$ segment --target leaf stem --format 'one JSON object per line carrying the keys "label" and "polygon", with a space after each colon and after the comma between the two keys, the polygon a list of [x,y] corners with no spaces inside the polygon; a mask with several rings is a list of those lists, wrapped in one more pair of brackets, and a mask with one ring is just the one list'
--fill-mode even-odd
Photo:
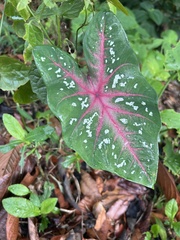
{"label": "leaf stem", "polygon": [[[4,10],[3,10],[0,24],[0,37],[2,33],[2,27],[4,19]],[[5,1],[4,7],[5,9],[6,1],[6,0]]]}
{"label": "leaf stem", "polygon": [[57,33],[58,37],[57,46],[61,48],[62,48],[62,43],[61,34],[61,30],[60,17],[58,16],[56,16],[57,28]]}
{"label": "leaf stem", "polygon": [[166,83],[158,95],[158,99],[160,99],[160,98],[167,87],[171,81],[171,80],[175,78],[176,74],[176,72]]}
{"label": "leaf stem", "polygon": [[27,6],[29,11],[34,18],[37,22],[41,28],[44,33],[44,35],[47,37],[48,41],[52,44],[50,45],[54,45],[54,44],[47,33],[47,32],[44,27],[40,20],[38,21],[37,17],[35,15],[32,10],[31,10],[29,6]]}

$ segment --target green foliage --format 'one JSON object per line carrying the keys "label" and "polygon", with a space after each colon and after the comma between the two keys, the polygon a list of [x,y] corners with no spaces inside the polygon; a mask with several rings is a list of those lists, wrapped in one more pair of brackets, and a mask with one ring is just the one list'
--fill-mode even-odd
{"label": "green foliage", "polygon": [[180,236],[179,228],[180,226],[180,222],[177,222],[175,219],[175,215],[176,215],[178,211],[178,207],[177,203],[175,199],[172,199],[166,203],[165,206],[165,215],[167,216],[168,220],[163,223],[161,220],[156,218],[156,223],[152,225],[149,232],[146,232],[146,235],[145,240],[150,240],[156,238],[160,236],[161,239],[164,240],[168,239],[167,234],[167,227],[168,227],[175,232],[176,236]]}
{"label": "green foliage", "polygon": [[23,85],[29,81],[29,75],[28,77],[29,67],[27,66],[23,63],[15,59],[5,56],[0,56],[0,88],[5,91],[14,90],[15,90],[22,85]]}
{"label": "green foliage", "polygon": [[[59,208],[57,212],[57,208],[56,206],[58,198],[51,198],[50,196],[54,185],[48,182],[44,182],[44,189],[48,188],[49,189],[43,193],[47,192],[45,193],[47,194],[39,195],[38,195],[32,192],[25,186],[21,184],[17,184],[11,185],[8,188],[9,191],[18,197],[11,197],[3,199],[2,204],[6,211],[10,214],[19,218],[26,218],[38,216],[41,216],[40,231],[44,231],[48,226],[49,221],[48,220],[47,216],[49,213],[53,213],[55,211],[57,215],[59,212]],[[18,196],[25,196],[29,194],[29,198],[20,197]],[[51,186],[51,188],[50,188],[47,186]]]}
{"label": "green foliage", "polygon": [[128,11],[126,9],[121,3],[119,0],[106,0],[109,2],[114,5],[117,9],[121,10],[124,14],[128,15]]}
{"label": "green foliage", "polygon": [[167,235],[166,230],[162,222],[160,221],[162,220],[156,219],[156,224],[153,224],[151,227],[151,231],[154,238],[157,238],[159,235],[162,240],[166,240],[167,239]]}
{"label": "green foliage", "polygon": [[24,85],[20,86],[14,93],[13,98],[14,102],[16,102],[20,104],[25,104],[30,103],[38,99],[36,94],[32,90],[30,82],[29,81]]}
{"label": "green foliage", "polygon": [[8,144],[0,146],[0,151],[4,153],[8,152],[16,146],[20,144],[22,144],[23,145],[21,149],[21,157],[19,165],[21,166],[21,170],[24,165],[25,160],[27,156],[33,154],[37,157],[37,161],[41,156],[37,150],[41,145],[45,144],[47,143],[45,141],[49,138],[53,138],[55,134],[55,129],[49,125],[39,126],[33,129],[28,129],[28,131],[24,130],[22,126],[19,123],[12,115],[8,114],[3,114],[3,121],[4,125],[9,133],[15,138],[18,140],[13,140],[8,143]]}
{"label": "green foliage", "polygon": [[78,172],[80,172],[80,160],[82,159],[79,155],[78,153],[74,153],[76,154],[66,156],[64,159],[64,161],[60,164],[65,168],[70,168],[68,167],[72,164],[74,164]]}
{"label": "green foliage", "polygon": [[20,196],[24,196],[30,193],[30,190],[25,186],[21,184],[12,184],[14,185],[10,185],[8,188],[9,191],[15,195]]}
{"label": "green foliage", "polygon": [[158,0],[160,1],[143,0],[145,1],[138,0],[134,1],[122,0],[121,2],[127,7],[131,9],[135,14],[137,20],[140,25],[149,32],[150,35],[154,37],[159,37],[159,35],[165,28],[174,30],[180,34],[179,28],[180,18],[180,13],[179,8],[180,10],[180,5],[178,0],[168,1]]}
{"label": "green foliage", "polygon": [[161,117],[162,123],[164,123],[167,127],[169,129],[176,129],[179,134],[180,134],[180,113],[176,112],[172,109],[167,109],[162,111],[161,112]]}
{"label": "green foliage", "polygon": [[8,114],[3,114],[3,121],[4,125],[9,133],[15,138],[22,141],[22,143],[25,139],[25,137],[27,133],[22,127],[20,124],[12,115]]}
{"label": "green foliage", "polygon": [[164,86],[163,82],[167,82],[167,84],[171,81],[176,79],[180,79],[179,76],[179,56],[176,50],[179,50],[178,36],[176,32],[172,30],[167,30],[162,32],[161,36],[157,38],[153,37],[148,33],[146,29],[139,25],[134,15],[131,11],[128,16],[127,16],[119,12],[118,11],[117,16],[121,22],[127,33],[132,47],[136,54],[138,58],[139,62],[141,66],[142,73],[146,78],[151,85],[156,91],[159,97],[161,96],[164,90],[167,85],[166,85]]}
{"label": "green foliage", "polygon": [[10,197],[2,200],[3,206],[6,211],[10,214],[17,217],[21,218],[25,218],[38,216],[41,215],[40,209],[33,204],[32,202],[27,199],[19,197]]}
{"label": "green foliage", "polygon": [[166,203],[165,208],[165,213],[168,218],[169,218],[170,223],[171,225],[174,220],[175,216],[178,211],[178,206],[176,201],[174,200],[176,199],[171,199],[170,201]]}

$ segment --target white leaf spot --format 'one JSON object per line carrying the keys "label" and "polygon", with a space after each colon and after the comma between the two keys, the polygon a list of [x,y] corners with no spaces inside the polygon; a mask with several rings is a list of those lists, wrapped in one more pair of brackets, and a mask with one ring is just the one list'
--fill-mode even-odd
{"label": "white leaf spot", "polygon": [[127,79],[134,79],[134,77],[132,76],[128,76]]}
{"label": "white leaf spot", "polygon": [[126,161],[124,160],[119,164],[115,163],[115,166],[117,166],[117,168],[120,168],[126,165]]}
{"label": "white leaf spot", "polygon": [[114,48],[110,48],[110,55],[114,55],[115,53],[116,52],[112,49]]}
{"label": "white leaf spot", "polygon": [[127,124],[128,122],[128,120],[124,118],[120,119],[120,120],[123,124]]}
{"label": "white leaf spot", "polygon": [[120,78],[122,77],[118,74],[116,75],[115,76],[113,80],[112,88],[116,88],[117,83],[118,85],[118,80],[122,79]]}
{"label": "white leaf spot", "polygon": [[107,134],[109,133],[109,129],[105,129],[104,133]]}
{"label": "white leaf spot", "polygon": [[76,107],[77,105],[74,101],[72,104],[73,107]]}
{"label": "white leaf spot", "polygon": [[47,59],[45,57],[41,57],[41,61],[43,62]]}
{"label": "white leaf spot", "polygon": [[124,99],[120,97],[118,98],[116,98],[115,103],[121,102],[125,100]]}
{"label": "white leaf spot", "polygon": [[137,82],[134,86],[135,90],[136,89],[138,85]]}
{"label": "white leaf spot", "polygon": [[137,106],[133,106],[133,108],[136,112],[137,111],[139,107]]}
{"label": "white leaf spot", "polygon": [[142,127],[138,132],[141,136],[142,134]]}
{"label": "white leaf spot", "polygon": [[110,143],[110,139],[108,138],[104,138],[106,139],[102,139],[104,140],[102,141],[98,144],[98,148],[101,149],[103,145],[111,144]]}
{"label": "white leaf spot", "polygon": [[151,112],[148,113],[150,114],[148,115],[153,116],[153,113]]}
{"label": "white leaf spot", "polygon": [[81,102],[81,109],[88,108],[89,104],[88,102],[87,104],[88,98],[87,96],[84,101]]}
{"label": "white leaf spot", "polygon": [[133,106],[134,104],[134,102],[126,102],[126,105]]}
{"label": "white leaf spot", "polygon": [[119,84],[121,87],[125,87],[126,83],[127,82],[122,82]]}
{"label": "white leaf spot", "polygon": [[56,74],[61,72],[61,69],[59,67],[58,70],[55,71]]}
{"label": "white leaf spot", "polygon": [[72,125],[74,121],[75,123],[77,120],[77,118],[71,118],[69,124]]}

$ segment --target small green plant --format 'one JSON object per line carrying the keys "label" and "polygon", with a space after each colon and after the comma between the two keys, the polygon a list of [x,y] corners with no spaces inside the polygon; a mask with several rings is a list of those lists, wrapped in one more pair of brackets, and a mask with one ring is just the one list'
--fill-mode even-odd
{"label": "small green plant", "polygon": [[[33,54],[36,64],[42,75],[48,94],[47,93],[49,107],[61,122],[63,131],[63,139],[70,148],[74,150],[93,168],[106,170],[132,181],[151,187],[155,184],[156,178],[158,158],[157,137],[161,125],[160,118],[157,106],[157,97],[155,91],[146,81],[139,71],[138,62],[128,42],[124,31],[120,23],[114,14],[110,12],[99,12],[93,19],[87,28],[83,43],[85,59],[87,64],[88,72],[86,77],[73,58],[63,51],[52,46],[38,46],[33,50]],[[118,50],[123,48],[123,53]],[[151,134],[152,127],[154,132]]]}
{"label": "small green plant", "polygon": [[43,195],[38,195],[35,193],[31,191],[25,186],[21,184],[15,184],[8,186],[8,190],[16,196],[3,199],[2,202],[4,209],[10,214],[19,218],[24,218],[40,216],[41,220],[39,231],[44,231],[45,227],[46,229],[48,225],[48,220],[47,216],[50,212],[51,213],[59,214],[60,210],[56,207],[57,202],[57,198],[53,198],[49,196],[51,196],[52,189],[54,188],[53,184],[49,183],[50,182],[45,182],[44,185],[44,190]]}
{"label": "small green plant", "polygon": [[156,223],[152,225],[150,231],[146,233],[146,235],[145,240],[150,240],[159,237],[162,239],[160,240],[165,240],[169,239],[166,237],[168,236],[167,229],[169,229],[176,234],[173,237],[177,236],[180,237],[180,222],[177,222],[175,219],[175,215],[177,214],[178,210],[178,205],[175,199],[172,199],[166,203],[165,206],[165,215],[167,216],[167,220],[163,223],[160,219],[155,218]]}
{"label": "small green plant", "polygon": [[55,134],[55,132],[54,128],[49,125],[39,126],[33,129],[28,128],[26,131],[20,124],[12,115],[8,114],[3,114],[3,121],[4,125],[9,133],[16,139],[11,141],[8,144],[0,146],[0,151],[5,153],[9,151],[19,144],[22,144],[21,153],[21,157],[19,165],[21,166],[21,169],[24,165],[25,158],[32,154],[35,154],[37,158],[37,162],[41,157],[41,155],[38,151],[38,148],[44,144],[45,144],[47,139],[51,137]]}

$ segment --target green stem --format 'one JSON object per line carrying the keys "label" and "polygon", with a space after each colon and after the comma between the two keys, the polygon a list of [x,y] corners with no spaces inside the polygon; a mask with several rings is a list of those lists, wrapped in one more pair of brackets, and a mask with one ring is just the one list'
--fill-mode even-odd
{"label": "green stem", "polygon": [[[0,37],[2,33],[2,27],[4,19],[4,10],[3,10],[0,24]],[[4,8],[6,4],[6,0],[5,1]]]}
{"label": "green stem", "polygon": [[54,44],[47,33],[47,32],[44,27],[40,21],[40,20],[37,19],[37,18],[29,7],[30,6],[27,6],[29,11],[31,14],[35,19],[41,28],[44,33],[44,35],[47,37],[48,41],[52,44],[50,45],[54,45]]}
{"label": "green stem", "polygon": [[58,16],[56,16],[57,28],[57,33],[58,37],[57,46],[61,48],[62,48],[62,43],[61,35],[61,31],[60,27],[61,29],[60,22],[60,17]]}
{"label": "green stem", "polygon": [[176,74],[176,72],[166,83],[158,95],[158,99],[160,99],[160,98],[167,87],[171,81],[171,80],[175,78]]}

